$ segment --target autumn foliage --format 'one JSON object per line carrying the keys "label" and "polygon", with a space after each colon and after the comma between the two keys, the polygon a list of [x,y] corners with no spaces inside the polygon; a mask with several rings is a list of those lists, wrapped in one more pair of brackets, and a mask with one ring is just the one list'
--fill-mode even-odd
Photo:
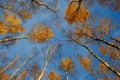
{"label": "autumn foliage", "polygon": [[88,57],[81,57],[79,54],[78,59],[80,63],[87,71],[91,71],[92,69],[92,62],[91,64],[92,60]]}
{"label": "autumn foliage", "polygon": [[[68,5],[66,9],[61,15],[61,9],[59,10],[57,9],[59,5],[60,0],[2,0],[0,3],[0,16],[1,14],[0,21],[0,50],[5,53],[0,56],[0,80],[26,80],[30,79],[35,80],[74,80],[81,79],[81,75],[84,70],[80,70],[80,67],[83,67],[89,73],[84,75],[84,78],[88,80],[93,80],[94,77],[97,80],[120,80],[120,61],[119,63],[120,57],[120,36],[119,31],[120,33],[119,27],[120,29],[119,19],[117,18],[120,8],[119,3],[120,5],[120,0],[64,0],[62,1],[66,3],[63,6]],[[15,44],[15,48],[11,47],[13,49],[6,49],[13,44]],[[51,42],[43,45],[38,45],[48,41]],[[24,46],[27,51],[23,51],[23,56],[21,54],[22,50],[24,50]],[[26,41],[17,41],[23,39],[28,40]],[[12,60],[9,59],[15,56],[16,58]],[[23,25],[27,25],[27,32],[25,27]],[[100,14],[104,12],[109,12],[101,15]],[[111,8],[112,10],[110,11],[106,8]],[[97,10],[97,7],[100,7],[100,10]],[[54,27],[55,24],[60,27]],[[53,33],[52,29],[56,30]],[[21,56],[16,57],[16,54]],[[68,2],[67,1],[71,2],[67,5]],[[48,13],[52,11],[54,13]],[[47,25],[53,25],[51,27]],[[30,41],[30,44],[26,42]],[[30,45],[27,48],[26,45]],[[54,49],[52,47],[56,45]],[[35,48],[32,51],[31,48]],[[16,51],[20,51],[17,54]],[[25,43],[26,46],[22,45]],[[112,14],[114,16],[109,16]],[[87,53],[88,54],[84,54],[84,52]],[[51,69],[56,68],[51,71]],[[75,64],[80,64],[80,66],[78,65]],[[113,14],[117,14],[116,16]],[[64,25],[65,19],[66,21]],[[55,38],[51,40],[51,38]],[[66,52],[68,53],[66,56]],[[84,57],[81,55],[85,55]],[[98,14],[96,13],[101,12]],[[11,51],[8,53],[6,52]],[[81,54],[76,54],[79,53]]]}
{"label": "autumn foliage", "polygon": [[32,16],[33,15],[29,12],[25,10],[21,10],[19,13],[19,16],[24,19],[26,20],[31,18]]}
{"label": "autumn foliage", "polygon": [[68,72],[75,69],[75,66],[72,60],[72,58],[68,57],[70,58],[66,58],[61,61],[60,66],[61,69]]}
{"label": "autumn foliage", "polygon": [[0,80],[9,80],[10,76],[9,74],[4,73],[0,73]]}
{"label": "autumn foliage", "polygon": [[108,68],[103,64],[101,64],[103,63],[99,64],[99,69],[102,71],[100,72],[107,73],[108,72]]}
{"label": "autumn foliage", "polygon": [[18,16],[12,15],[8,12],[6,12],[3,16],[3,18],[6,20],[2,21],[0,19],[0,34],[5,34],[10,33],[17,34],[15,33],[25,32],[25,28],[22,26],[21,21],[19,18],[16,17]]}
{"label": "autumn foliage", "polygon": [[89,17],[90,16],[90,12],[86,9],[81,6],[79,7],[78,3],[71,3],[73,4],[69,5],[65,12],[66,14],[65,19],[69,22],[67,23],[72,24],[78,22],[82,22],[86,21]]}
{"label": "autumn foliage", "polygon": [[62,77],[57,73],[55,72],[57,71],[51,71],[48,76],[48,80],[62,80]]}
{"label": "autumn foliage", "polygon": [[33,28],[32,33],[30,33],[30,37],[31,35],[30,39],[31,41],[41,43],[47,41],[54,36],[54,34],[52,30],[47,26],[45,26],[41,24]]}

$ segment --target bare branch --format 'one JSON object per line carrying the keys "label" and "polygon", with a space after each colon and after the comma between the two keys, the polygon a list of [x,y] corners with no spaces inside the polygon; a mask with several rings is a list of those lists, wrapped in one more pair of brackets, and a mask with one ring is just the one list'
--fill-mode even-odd
{"label": "bare branch", "polygon": [[87,41],[81,44],[87,44],[93,42],[95,40],[89,40],[91,41]]}
{"label": "bare branch", "polygon": [[3,10],[4,9],[17,13],[17,11],[11,8],[3,6],[0,2],[0,6]]}
{"label": "bare branch", "polygon": [[35,34],[36,35],[42,32],[35,32],[25,35],[19,36],[21,37],[9,38],[2,39],[1,38],[0,43],[10,42],[8,41],[13,41],[17,40],[30,38],[31,36]]}
{"label": "bare branch", "polygon": [[14,76],[14,74],[15,76],[17,72],[29,61],[35,54],[33,51],[24,61],[14,72],[10,77],[9,80],[11,80]]}
{"label": "bare branch", "polygon": [[86,36],[90,37],[90,38],[95,40],[98,41],[102,42],[115,48],[119,50],[120,50],[120,46],[108,41],[105,41],[107,40],[97,38],[90,35],[85,34],[87,35]]}
{"label": "bare branch", "polygon": [[93,70],[92,72],[85,77],[85,79],[86,80],[86,78],[90,76],[90,75],[94,75],[96,79],[96,80],[100,80],[100,79]]}
{"label": "bare branch", "polygon": [[28,38],[28,36],[22,36],[22,37],[10,38],[2,39],[1,38],[0,43],[5,43],[5,42],[17,40],[24,39]]}
{"label": "bare branch", "polygon": [[95,76],[96,80],[100,80],[100,79],[95,72],[96,71],[92,71],[92,74]]}
{"label": "bare branch", "polygon": [[114,38],[110,35],[107,35],[109,38],[119,43],[120,43],[120,40]]}
{"label": "bare branch", "polygon": [[16,57],[15,59],[6,66],[1,70],[0,69],[0,73],[4,72],[11,66],[20,59],[20,57]]}
{"label": "bare branch", "polygon": [[[56,46],[50,53],[50,57],[47,59],[46,60],[45,64],[40,74],[39,75],[37,80],[42,80],[42,78],[47,67],[47,66],[51,59],[56,50],[59,46],[60,45],[56,45]],[[47,55],[50,50],[51,48],[51,45],[46,52]]]}
{"label": "bare branch", "polygon": [[119,72],[111,66],[105,61],[98,56],[97,56],[95,52],[93,52],[90,48],[85,45],[80,43],[79,40],[78,40],[74,38],[72,38],[74,37],[68,34],[69,37],[75,42],[81,46],[87,49],[96,59],[102,63],[110,70],[118,76],[120,77],[120,72]]}
{"label": "bare branch", "polygon": [[45,3],[41,2],[36,1],[38,0],[33,0],[33,2],[40,6],[42,5],[49,9],[50,10],[54,12],[57,12],[58,11],[58,7],[54,9],[50,7],[50,6]]}

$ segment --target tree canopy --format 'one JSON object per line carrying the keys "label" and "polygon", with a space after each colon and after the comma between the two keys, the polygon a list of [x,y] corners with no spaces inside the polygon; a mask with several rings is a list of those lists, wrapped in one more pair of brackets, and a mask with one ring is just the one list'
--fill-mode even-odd
{"label": "tree canopy", "polygon": [[120,0],[1,0],[0,3],[0,61],[0,80],[120,80],[120,18],[119,20],[120,14]]}

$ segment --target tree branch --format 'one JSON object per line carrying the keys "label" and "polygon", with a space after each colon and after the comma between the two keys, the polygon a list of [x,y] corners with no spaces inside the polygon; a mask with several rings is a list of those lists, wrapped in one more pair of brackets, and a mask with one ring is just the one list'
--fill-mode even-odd
{"label": "tree branch", "polygon": [[10,77],[9,80],[13,80],[12,79],[14,76],[14,74],[15,76],[17,72],[29,61],[35,54],[33,51],[24,61],[13,73]]}
{"label": "tree branch", "polygon": [[41,32],[35,32],[33,33],[32,33],[18,37],[12,38],[8,38],[2,39],[1,38],[0,43],[4,43],[9,41],[13,41],[17,40],[30,38],[31,36],[35,34],[39,34]]}
{"label": "tree branch", "polygon": [[[38,79],[36,80],[42,80],[42,78],[46,69],[48,64],[53,56],[53,55],[58,47],[60,46],[58,45],[55,46],[57,47],[53,48],[55,49],[50,52],[50,57],[47,59],[46,60],[45,64],[41,72],[38,76]],[[50,50],[51,48],[51,45],[46,52],[47,55]]]}
{"label": "tree branch", "polygon": [[102,59],[98,56],[97,56],[95,52],[90,49],[90,48],[85,45],[80,43],[79,40],[75,39],[70,35],[68,34],[69,37],[75,42],[81,46],[87,49],[96,59],[102,63],[110,70],[118,76],[120,77],[120,72],[119,72],[115,69]]}
{"label": "tree branch", "polygon": [[83,0],[75,0],[71,1],[71,2],[69,6],[73,5],[72,4],[72,3],[77,2],[78,2],[78,7],[75,12],[78,12],[80,8],[81,4]]}
{"label": "tree branch", "polygon": [[100,78],[96,75],[95,71],[92,71],[92,74],[95,76],[96,80],[100,80]]}
{"label": "tree branch", "polygon": [[0,43],[5,43],[5,42],[17,40],[24,39],[28,38],[28,36],[22,36],[22,37],[10,38],[2,39],[1,38]]}
{"label": "tree branch", "polygon": [[120,40],[114,38],[110,35],[107,35],[109,38],[119,43],[120,43]]}
{"label": "tree branch", "polygon": [[0,69],[0,73],[4,72],[11,66],[20,59],[18,58],[20,57],[16,57],[15,59],[6,66],[1,70]]}
{"label": "tree branch", "polygon": [[99,41],[104,43],[117,49],[120,50],[120,46],[108,41],[105,41],[107,40],[97,38],[90,35],[84,34],[94,40]]}
{"label": "tree branch", "polygon": [[0,6],[3,10],[4,9],[17,13],[17,11],[8,7],[3,6],[0,2]]}
{"label": "tree branch", "polygon": [[41,2],[36,1],[38,0],[33,0],[33,2],[40,6],[42,5],[49,9],[50,10],[54,12],[57,12],[58,11],[58,7],[54,9],[50,7],[50,6],[45,3]]}

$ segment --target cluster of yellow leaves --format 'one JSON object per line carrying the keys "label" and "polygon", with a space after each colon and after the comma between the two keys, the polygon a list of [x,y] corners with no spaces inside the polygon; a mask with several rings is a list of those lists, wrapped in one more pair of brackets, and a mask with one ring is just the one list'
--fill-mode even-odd
{"label": "cluster of yellow leaves", "polygon": [[55,72],[57,71],[51,71],[48,76],[48,80],[62,80],[62,77],[57,73]]}
{"label": "cluster of yellow leaves", "polygon": [[5,73],[0,73],[0,80],[9,80],[10,77],[11,76]]}
{"label": "cluster of yellow leaves", "polygon": [[92,60],[88,57],[83,57],[83,58],[79,56],[78,57],[79,61],[82,66],[88,71],[91,71],[92,66],[91,62],[92,64]]}
{"label": "cluster of yellow leaves", "polygon": [[19,18],[18,18],[14,15],[10,15],[10,13],[6,13],[5,12],[4,17],[7,22],[8,23],[13,25],[17,25],[22,23],[21,22]]}
{"label": "cluster of yellow leaves", "polygon": [[102,77],[101,80],[110,80],[106,77]]}
{"label": "cluster of yellow leaves", "polygon": [[112,59],[119,60],[120,60],[120,51],[112,51],[110,52],[110,56]]}
{"label": "cluster of yellow leaves", "polygon": [[83,28],[77,27],[73,33],[74,33],[77,38],[79,38],[79,41],[83,41],[82,40],[85,35],[91,35],[92,34],[90,28],[86,27]]}
{"label": "cluster of yellow leaves", "polygon": [[101,18],[100,19],[100,23],[98,27],[98,31],[102,31],[100,32],[108,34],[110,30],[111,29],[112,29],[111,23],[111,19],[110,18],[108,19],[103,17]]}
{"label": "cluster of yellow leaves", "polygon": [[70,24],[78,22],[82,22],[86,21],[89,17],[90,16],[90,12],[86,9],[81,6],[80,7],[78,11],[77,10],[79,6],[78,3],[73,3],[69,6],[68,7],[66,11],[65,12],[66,14],[65,18],[68,22]]}
{"label": "cluster of yellow leaves", "polygon": [[75,66],[72,60],[72,58],[68,57],[70,58],[66,58],[61,61],[60,68],[68,72],[71,70],[74,70],[75,68]]}
{"label": "cluster of yellow leaves", "polygon": [[105,55],[110,52],[108,47],[104,45],[101,45],[99,48],[101,53],[104,55]]}
{"label": "cluster of yellow leaves", "polygon": [[111,21],[112,22],[110,18],[106,19],[108,18],[101,17],[103,18],[100,18],[100,24],[93,30],[96,35],[100,38],[102,38],[106,36],[107,33],[108,35],[111,29],[112,31],[114,27],[115,29],[115,27],[111,25]]}
{"label": "cluster of yellow leaves", "polygon": [[0,34],[6,34],[8,32],[6,28],[5,27],[5,23],[2,21],[0,21]]}
{"label": "cluster of yellow leaves", "polygon": [[[15,80],[25,80],[25,78],[28,74],[28,70],[26,70],[24,71],[15,77]],[[4,73],[0,73],[0,80],[9,80],[10,76],[9,74]]]}
{"label": "cluster of yellow leaves", "polygon": [[108,68],[102,63],[100,63],[99,66],[99,70],[102,72],[107,73],[108,72]]}
{"label": "cluster of yellow leaves", "polygon": [[86,34],[90,35],[91,33],[91,32],[90,28],[86,27],[83,28],[77,27],[75,31],[75,34],[80,37],[81,37]]}
{"label": "cluster of yellow leaves", "polygon": [[28,70],[25,70],[19,74],[15,80],[25,80],[25,78],[28,74]]}
{"label": "cluster of yellow leaves", "polygon": [[21,10],[19,13],[20,17],[21,17],[26,20],[31,18],[32,16],[33,15],[29,12],[25,10]]}
{"label": "cluster of yellow leaves", "polygon": [[10,15],[10,13],[6,12],[3,16],[3,19],[4,17],[5,21],[0,21],[0,34],[14,33],[25,32],[25,28],[21,25],[21,23],[20,19],[15,16],[16,15]]}
{"label": "cluster of yellow leaves", "polygon": [[120,80],[120,77],[118,77],[113,80]]}
{"label": "cluster of yellow leaves", "polygon": [[101,45],[99,48],[101,53],[104,55],[105,55],[109,54],[111,58],[116,60],[120,60],[120,51],[118,51],[114,49],[110,46],[106,45],[108,46],[104,45]]}
{"label": "cluster of yellow leaves", "polygon": [[31,41],[41,43],[47,41],[54,36],[54,34],[52,30],[47,26],[45,26],[41,24],[35,28],[34,26],[32,33],[30,33],[31,37],[30,39]]}

